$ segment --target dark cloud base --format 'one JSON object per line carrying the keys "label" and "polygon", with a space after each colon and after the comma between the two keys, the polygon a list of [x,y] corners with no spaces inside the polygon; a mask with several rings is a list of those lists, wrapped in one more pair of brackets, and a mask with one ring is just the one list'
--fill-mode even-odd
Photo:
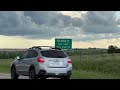
{"label": "dark cloud base", "polygon": [[[56,37],[62,37],[67,36],[71,37],[74,41],[92,41],[94,40],[106,38],[106,39],[113,38],[120,38],[120,28],[116,25],[119,25],[119,21],[120,20],[116,21],[116,12],[114,11],[90,11],[86,14],[81,14],[82,17],[80,18],[72,18],[69,16],[64,15],[59,12],[51,11],[17,11],[19,12],[11,11],[0,11],[0,35],[13,36],[22,36],[26,38],[39,39],[50,39]],[[109,34],[112,34],[110,37]],[[99,35],[102,34],[104,35]]]}

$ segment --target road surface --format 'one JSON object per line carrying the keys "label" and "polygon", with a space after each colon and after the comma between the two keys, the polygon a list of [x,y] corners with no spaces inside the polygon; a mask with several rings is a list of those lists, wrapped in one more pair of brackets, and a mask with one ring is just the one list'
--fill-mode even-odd
{"label": "road surface", "polygon": [[[11,79],[10,74],[8,74],[0,73],[0,79]],[[19,76],[19,79],[29,79],[28,76]],[[50,79],[59,79],[57,78],[47,78]]]}
{"label": "road surface", "polygon": [[[0,79],[11,79],[10,74],[8,74],[0,73]],[[20,76],[19,79],[29,79],[28,76]]]}

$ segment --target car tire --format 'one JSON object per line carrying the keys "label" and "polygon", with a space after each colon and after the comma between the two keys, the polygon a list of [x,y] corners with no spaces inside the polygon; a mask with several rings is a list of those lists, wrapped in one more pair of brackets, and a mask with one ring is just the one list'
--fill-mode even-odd
{"label": "car tire", "polygon": [[30,68],[29,73],[29,79],[37,79],[37,75],[35,73],[35,69],[34,68]]}
{"label": "car tire", "polygon": [[42,77],[39,78],[43,80],[47,79],[48,78],[44,76]]}
{"label": "car tire", "polygon": [[19,75],[17,75],[16,70],[15,66],[14,68],[13,66],[11,69],[11,79],[18,79]]}

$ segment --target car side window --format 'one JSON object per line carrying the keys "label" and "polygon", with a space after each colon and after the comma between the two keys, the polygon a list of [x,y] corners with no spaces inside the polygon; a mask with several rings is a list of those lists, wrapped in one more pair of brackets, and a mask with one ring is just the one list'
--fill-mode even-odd
{"label": "car side window", "polygon": [[38,56],[38,55],[37,51],[33,50],[29,50],[28,53],[27,58],[33,58]]}
{"label": "car side window", "polygon": [[27,58],[28,52],[27,50],[22,56],[21,54],[21,59]]}
{"label": "car side window", "polygon": [[38,56],[38,52],[34,50],[33,51],[33,57],[37,57]]}

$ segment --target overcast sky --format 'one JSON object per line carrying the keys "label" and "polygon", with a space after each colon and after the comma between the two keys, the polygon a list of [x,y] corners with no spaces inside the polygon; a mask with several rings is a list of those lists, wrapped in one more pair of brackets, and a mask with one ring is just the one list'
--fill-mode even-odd
{"label": "overcast sky", "polygon": [[23,48],[30,47],[34,45],[54,45],[54,39],[59,37],[60,38],[71,38],[73,41],[73,47],[76,48],[86,48],[90,47],[107,48],[110,44],[116,45],[120,48],[120,42],[119,44],[120,38],[120,21],[119,16],[120,18],[120,12],[114,11],[66,11],[0,11],[0,48]]}

